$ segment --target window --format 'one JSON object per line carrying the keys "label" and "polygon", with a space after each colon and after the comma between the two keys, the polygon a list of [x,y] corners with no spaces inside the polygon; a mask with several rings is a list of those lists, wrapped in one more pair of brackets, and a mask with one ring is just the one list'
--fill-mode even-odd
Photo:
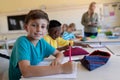
{"label": "window", "polygon": [[24,21],[26,15],[25,14],[23,15],[17,15],[11,16],[7,16],[8,26],[8,30],[12,31],[13,30],[23,30],[24,28],[23,29]]}

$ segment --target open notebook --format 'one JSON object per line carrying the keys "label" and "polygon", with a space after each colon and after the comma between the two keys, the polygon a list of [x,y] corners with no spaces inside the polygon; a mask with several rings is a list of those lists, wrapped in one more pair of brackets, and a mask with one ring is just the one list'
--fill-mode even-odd
{"label": "open notebook", "polygon": [[[77,76],[77,63],[76,62],[72,63],[74,64],[74,68],[73,73],[69,74],[60,74],[47,76],[40,77],[36,77],[24,78],[23,77],[19,80],[38,80],[42,78],[50,78],[48,79],[53,78],[62,78],[60,79],[65,78],[63,79],[67,78],[65,79],[70,78],[76,78]],[[50,65],[50,64],[53,59],[46,59],[37,66],[41,66]],[[68,58],[64,58],[63,62],[61,63],[64,63],[68,61]]]}

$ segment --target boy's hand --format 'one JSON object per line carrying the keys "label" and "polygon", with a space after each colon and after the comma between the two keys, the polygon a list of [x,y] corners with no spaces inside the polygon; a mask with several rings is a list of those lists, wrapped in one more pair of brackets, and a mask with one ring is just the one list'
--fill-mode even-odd
{"label": "boy's hand", "polygon": [[54,59],[50,65],[52,66],[55,66],[60,65],[60,60],[56,59],[55,60]]}
{"label": "boy's hand", "polygon": [[62,73],[67,74],[74,72],[73,71],[73,66],[72,62],[68,61],[70,62],[67,62],[61,65],[62,69]]}
{"label": "boy's hand", "polygon": [[63,47],[63,50],[65,50],[69,48],[69,45],[67,45]]}
{"label": "boy's hand", "polygon": [[60,51],[65,50],[69,48],[69,45],[68,45],[61,47],[58,48],[56,49]]}

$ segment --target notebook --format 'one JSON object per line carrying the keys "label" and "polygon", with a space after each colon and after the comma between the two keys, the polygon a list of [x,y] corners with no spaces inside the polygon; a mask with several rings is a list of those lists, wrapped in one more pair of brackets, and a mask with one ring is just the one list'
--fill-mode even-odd
{"label": "notebook", "polygon": [[[60,74],[52,75],[48,76],[38,77],[24,78],[23,77],[19,80],[30,80],[28,79],[33,80],[34,80],[42,78],[50,78],[48,79],[52,78],[50,79],[54,78],[58,78],[61,79],[59,78],[64,79],[62,78],[67,79],[69,78],[70,80],[70,78],[73,79],[77,77],[77,63],[75,62],[73,62],[74,66],[73,69],[74,67],[73,73],[69,74]],[[38,65],[39,66],[41,66],[50,65],[50,64],[52,60],[53,59],[47,59],[45,60]],[[61,63],[64,63],[68,61],[68,58],[64,58],[63,62]]]}

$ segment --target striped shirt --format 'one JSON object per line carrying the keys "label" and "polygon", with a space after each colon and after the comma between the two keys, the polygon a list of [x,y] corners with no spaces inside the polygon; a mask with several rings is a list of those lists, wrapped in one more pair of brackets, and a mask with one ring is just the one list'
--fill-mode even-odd
{"label": "striped shirt", "polygon": [[75,35],[73,33],[65,32],[64,32],[62,36],[62,38],[66,40],[70,40],[75,39]]}

